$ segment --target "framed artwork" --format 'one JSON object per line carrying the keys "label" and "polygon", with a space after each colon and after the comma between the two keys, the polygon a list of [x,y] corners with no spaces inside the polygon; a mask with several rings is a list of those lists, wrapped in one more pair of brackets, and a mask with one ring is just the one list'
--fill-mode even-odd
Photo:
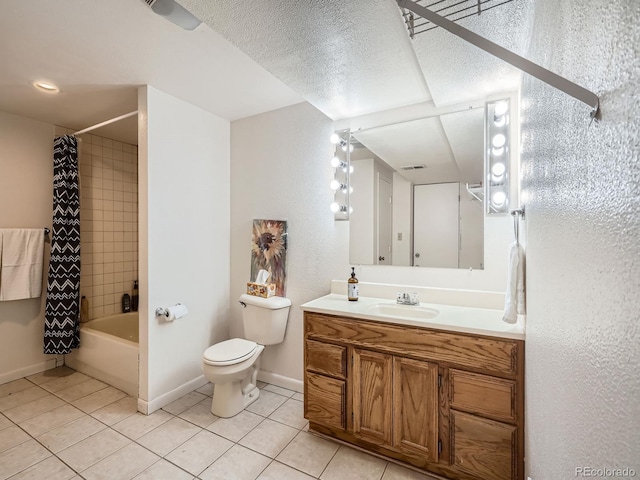
{"label": "framed artwork", "polygon": [[286,296],[286,262],[287,240],[287,221],[275,220],[253,219],[252,237],[251,260],[251,281],[255,281],[258,272],[262,269],[269,271],[271,274],[267,283],[276,283],[276,296]]}

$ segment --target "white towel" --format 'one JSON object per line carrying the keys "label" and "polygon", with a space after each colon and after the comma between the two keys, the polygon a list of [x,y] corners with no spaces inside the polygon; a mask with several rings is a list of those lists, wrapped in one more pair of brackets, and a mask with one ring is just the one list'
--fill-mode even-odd
{"label": "white towel", "polygon": [[525,314],[524,266],[524,251],[522,247],[519,243],[514,242],[510,247],[509,256],[508,279],[505,300],[505,311],[503,321],[510,323],[516,323],[518,319],[518,314]]}
{"label": "white towel", "polygon": [[41,297],[42,289],[42,282],[44,247],[44,228],[37,229],[1,229],[0,234],[2,238],[0,247],[1,251],[0,264],[0,301],[16,300]]}

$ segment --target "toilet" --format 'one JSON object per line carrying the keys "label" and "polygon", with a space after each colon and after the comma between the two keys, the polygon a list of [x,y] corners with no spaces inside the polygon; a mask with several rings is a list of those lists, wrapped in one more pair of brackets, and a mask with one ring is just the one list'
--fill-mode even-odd
{"label": "toilet", "polygon": [[265,346],[283,343],[291,301],[287,298],[275,296],[265,298],[244,294],[239,299],[242,309],[245,338],[235,338],[215,344],[207,349],[203,355],[203,373],[208,380],[215,385],[211,411],[215,416],[227,418],[236,415],[258,398],[257,377],[260,356]]}

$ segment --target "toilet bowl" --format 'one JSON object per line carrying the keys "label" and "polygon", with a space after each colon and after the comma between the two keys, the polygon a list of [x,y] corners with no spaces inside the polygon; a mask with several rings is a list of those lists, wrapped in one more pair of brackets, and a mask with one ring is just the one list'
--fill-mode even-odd
{"label": "toilet bowl", "polygon": [[240,303],[243,307],[242,313],[246,339],[235,338],[218,343],[208,348],[203,355],[202,371],[206,378],[215,385],[211,409],[213,415],[226,418],[231,417],[239,413],[259,397],[259,390],[257,386],[257,376],[260,364],[260,355],[266,346],[283,342],[291,301],[282,297],[261,298],[244,294],[240,298]]}

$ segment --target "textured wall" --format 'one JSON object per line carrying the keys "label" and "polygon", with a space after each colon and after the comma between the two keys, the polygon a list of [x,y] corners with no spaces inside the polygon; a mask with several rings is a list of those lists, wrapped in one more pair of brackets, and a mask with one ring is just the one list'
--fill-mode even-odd
{"label": "textured wall", "polygon": [[[51,227],[52,217],[53,168],[53,147],[54,125],[0,112],[0,228],[38,228]],[[46,282],[50,252],[50,243],[46,241],[44,249],[43,292],[41,298],[0,302],[0,384],[55,366],[55,356],[43,354],[43,338],[44,308],[46,293]]]}
{"label": "textured wall", "polygon": [[596,1],[564,2],[537,0],[529,58],[601,95],[603,121],[589,127],[588,107],[528,76],[523,84],[522,146],[523,199],[527,209],[527,293],[528,299],[526,376],[527,448],[528,473],[535,480],[574,479],[576,467],[633,467],[640,475],[640,294],[640,114],[640,91],[638,49],[640,42],[640,7],[637,1]]}
{"label": "textured wall", "polygon": [[236,121],[231,124],[231,316],[232,322],[230,332],[231,337],[243,335],[241,309],[237,302],[239,295],[245,292],[251,269],[250,262],[252,219],[288,220],[287,280],[286,295],[292,302],[284,344],[267,346],[262,356],[262,370],[302,381],[303,360],[302,355],[302,312],[299,307],[303,303],[329,293],[331,278],[347,278],[348,226],[346,222],[335,222],[328,206],[334,200],[329,185],[334,176],[329,161],[333,154],[333,147],[328,140],[333,130],[331,121],[308,103],[297,105]]}

